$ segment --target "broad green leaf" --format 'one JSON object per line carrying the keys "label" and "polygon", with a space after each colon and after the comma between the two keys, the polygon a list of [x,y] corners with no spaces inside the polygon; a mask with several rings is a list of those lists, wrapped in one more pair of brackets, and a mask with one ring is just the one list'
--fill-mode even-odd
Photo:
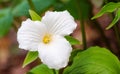
{"label": "broad green leaf", "polygon": [[39,20],[40,22],[41,18],[35,11],[31,10],[29,10],[29,13],[33,21]]}
{"label": "broad green leaf", "polygon": [[[13,9],[13,15],[17,17],[22,16],[29,16],[28,12],[29,14],[28,10],[30,9],[30,7],[27,1],[27,0],[23,0],[22,2]],[[40,14],[45,11],[53,4],[55,0],[32,0],[36,10],[36,13]],[[17,14],[16,15],[16,13],[17,13]]]}
{"label": "broad green leaf", "polygon": [[6,8],[4,9],[0,9],[0,38],[7,34],[12,26],[13,18],[12,14],[11,13],[11,9],[10,8]]}
{"label": "broad green leaf", "polygon": [[[68,10],[70,13],[75,19],[88,19],[90,14],[91,6],[88,0],[68,0],[64,1],[66,0],[61,0],[61,2],[59,2],[59,1],[54,4],[54,9],[58,11]],[[63,2],[63,3],[62,4],[62,2]],[[80,15],[80,13],[81,13],[81,14]],[[81,17],[82,17],[83,18],[81,18]]]}
{"label": "broad green leaf", "polygon": [[70,62],[72,62],[74,58],[77,54],[78,53],[83,51],[79,49],[73,49],[73,50],[70,57]]}
{"label": "broad green leaf", "polygon": [[40,65],[39,65],[34,68],[27,73],[28,74],[54,74],[53,70],[48,68],[46,65],[42,64]]}
{"label": "broad green leaf", "polygon": [[67,2],[65,6],[66,8],[71,14],[71,16],[72,14],[74,18],[77,19],[88,19],[89,17],[90,12],[91,8],[89,7],[91,7],[89,2],[87,1],[89,0],[70,0],[68,3]]}
{"label": "broad green leaf", "polygon": [[66,36],[64,37],[68,40],[66,41],[70,41],[68,42],[72,45],[80,44],[80,41],[70,36]]}
{"label": "broad green leaf", "polygon": [[63,74],[120,74],[120,62],[117,57],[113,54],[107,49],[106,48],[102,48],[95,46],[97,47],[91,47],[86,50],[82,52],[79,52],[75,58],[74,59],[73,64],[65,69]]}
{"label": "broad green leaf", "polygon": [[23,63],[23,67],[24,67],[32,62],[38,58],[38,52],[36,51],[30,51],[27,53],[27,57],[26,55],[25,59]]}
{"label": "broad green leaf", "polygon": [[36,11],[37,13],[41,13],[47,10],[53,5],[56,0],[33,0],[34,6],[35,4]]}
{"label": "broad green leaf", "polygon": [[106,13],[110,12],[114,12],[120,5],[120,3],[115,3],[111,2],[109,3],[108,3],[105,5],[103,7],[95,16],[91,18],[92,20],[97,18],[101,16]]}
{"label": "broad green leaf", "polygon": [[116,16],[115,17],[109,26],[106,28],[107,30],[114,26],[118,21],[120,18],[120,9],[118,7],[118,10],[116,12]]}

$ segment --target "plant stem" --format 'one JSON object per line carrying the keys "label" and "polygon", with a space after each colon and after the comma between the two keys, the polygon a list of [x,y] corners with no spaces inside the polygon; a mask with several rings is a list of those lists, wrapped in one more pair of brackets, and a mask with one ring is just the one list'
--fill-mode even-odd
{"label": "plant stem", "polygon": [[80,20],[81,29],[82,35],[82,40],[84,47],[83,45],[83,49],[86,49],[87,45],[86,44],[86,36],[85,31],[84,20]]}
{"label": "plant stem", "polygon": [[30,7],[30,9],[34,10],[35,12],[35,7],[32,1],[33,0],[27,0]]}
{"label": "plant stem", "polygon": [[117,26],[117,25],[117,24],[113,26],[115,27],[113,27],[115,32],[118,44],[118,45],[120,49],[120,35],[119,37],[120,33],[119,35],[119,30]]}
{"label": "plant stem", "polygon": [[59,74],[59,71],[54,69],[53,68],[53,73],[55,74]]}
{"label": "plant stem", "polygon": [[80,29],[81,27],[82,37],[83,47],[84,51],[87,47],[86,38],[85,30],[84,19],[82,15],[83,15],[82,11],[80,10],[79,1],[80,0],[75,0],[76,2],[75,1],[76,5],[75,3],[76,6],[76,10],[77,8],[79,15],[78,13],[80,21],[80,27],[81,25]]}

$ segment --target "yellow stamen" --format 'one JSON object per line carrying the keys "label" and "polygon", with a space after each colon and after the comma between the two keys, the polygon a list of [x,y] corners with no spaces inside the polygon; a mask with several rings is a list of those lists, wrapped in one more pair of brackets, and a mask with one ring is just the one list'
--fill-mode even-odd
{"label": "yellow stamen", "polygon": [[51,40],[51,35],[47,34],[43,37],[43,43],[48,44]]}

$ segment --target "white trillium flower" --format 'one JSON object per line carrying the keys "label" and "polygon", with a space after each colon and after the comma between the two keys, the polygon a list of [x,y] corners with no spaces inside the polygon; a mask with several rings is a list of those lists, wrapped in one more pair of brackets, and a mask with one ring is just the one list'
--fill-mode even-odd
{"label": "white trillium flower", "polygon": [[33,21],[29,19],[28,19],[25,21],[23,21],[21,26],[18,31],[17,35],[17,39],[19,44],[19,48],[20,48],[31,51],[37,51],[39,52],[39,56],[42,62],[48,66],[49,68],[53,69],[57,69],[57,70],[64,67],[68,64],[69,59],[72,49],[71,45],[70,44],[63,36],[70,35],[76,27],[77,26],[75,22],[74,21],[73,17],[70,15],[68,11],[58,12],[53,12],[49,11],[47,12],[46,12],[45,16],[43,16],[41,21]]}

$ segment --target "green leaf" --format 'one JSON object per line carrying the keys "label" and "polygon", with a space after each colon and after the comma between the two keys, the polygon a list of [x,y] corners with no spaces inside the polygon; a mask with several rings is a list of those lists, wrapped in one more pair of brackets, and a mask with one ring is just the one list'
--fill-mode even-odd
{"label": "green leaf", "polygon": [[[30,8],[28,4],[27,0],[23,0],[22,2],[15,7],[14,8],[12,12],[12,14],[16,17],[25,16],[29,16],[29,12],[28,11]],[[17,14],[16,15],[16,13],[17,13]]]}
{"label": "green leaf", "polygon": [[51,7],[54,3],[56,0],[33,0],[34,6],[35,4],[36,11],[37,13],[41,13],[45,11]]}
{"label": "green leaf", "polygon": [[6,35],[9,31],[12,26],[13,18],[12,14],[11,13],[11,9],[9,8],[4,8],[6,9],[1,9],[0,12],[0,38]]}
{"label": "green leaf", "polygon": [[116,15],[112,22],[111,23],[106,29],[107,30],[114,26],[118,21],[120,18],[120,8],[118,8],[117,12],[116,10]]}
{"label": "green leaf", "polygon": [[27,73],[28,74],[54,74],[53,70],[48,68],[46,65],[42,64],[40,65],[39,65],[34,68]]}
{"label": "green leaf", "polygon": [[103,7],[95,16],[91,18],[92,20],[97,18],[101,16],[106,13],[110,12],[114,12],[120,5],[120,2],[116,3],[111,2],[109,3],[108,3],[105,5]]}
{"label": "green leaf", "polygon": [[12,5],[11,5],[13,9],[15,7],[23,1],[24,0],[12,0]]}
{"label": "green leaf", "polygon": [[88,19],[90,14],[91,6],[88,0],[70,0],[69,1],[67,4],[66,2],[65,9],[67,9],[75,19]]}
{"label": "green leaf", "polygon": [[68,42],[72,45],[80,44],[80,41],[70,36],[66,36],[64,37],[68,40],[66,41],[70,41]]}
{"label": "green leaf", "polygon": [[95,46],[97,47],[91,47],[86,50],[82,52],[79,52],[75,58],[74,59],[73,64],[65,69],[63,74],[120,74],[120,62],[117,57],[113,54],[107,49],[106,48],[102,48]]}
{"label": "green leaf", "polygon": [[61,3],[60,1],[56,1],[56,3],[54,3],[54,9],[58,11],[68,10],[72,16],[76,19],[88,19],[90,14],[91,8],[91,6],[88,0],[61,0]]}
{"label": "green leaf", "polygon": [[26,55],[25,59],[23,63],[23,67],[24,67],[32,62],[38,58],[38,52],[36,51],[30,51],[27,53],[27,57]]}
{"label": "green leaf", "polygon": [[40,22],[41,18],[35,11],[31,10],[29,10],[29,13],[33,21],[39,20]]}
{"label": "green leaf", "polygon": [[84,50],[77,49],[73,49],[73,50],[70,57],[70,62],[72,62],[74,58],[78,53],[83,51]]}
{"label": "green leaf", "polygon": [[[17,17],[22,16],[29,16],[28,12],[29,14],[28,9],[29,11],[30,7],[27,1],[27,0],[24,0],[14,8],[12,14],[13,12],[13,15]],[[45,11],[52,5],[53,5],[53,4],[55,0],[32,0],[36,10],[36,13],[40,14]],[[16,13],[17,13],[17,14],[16,15]]]}

